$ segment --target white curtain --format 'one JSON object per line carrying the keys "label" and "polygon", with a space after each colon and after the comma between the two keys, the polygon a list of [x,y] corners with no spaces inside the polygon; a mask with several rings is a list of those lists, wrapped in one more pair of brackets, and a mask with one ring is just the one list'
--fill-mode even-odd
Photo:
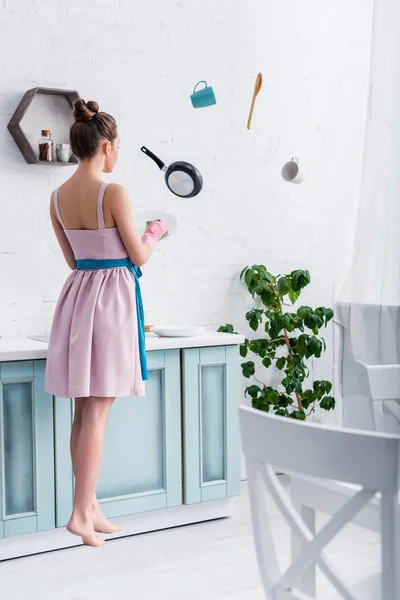
{"label": "white curtain", "polygon": [[[342,361],[341,378],[345,425],[364,425],[373,427],[371,423],[362,423],[362,416],[356,423],[363,402],[366,407],[370,395],[368,372],[362,365],[377,365],[400,364],[400,0],[375,0],[372,39],[369,97],[365,138],[363,169],[358,219],[352,264],[345,284],[337,300],[336,314],[343,327]],[[353,404],[353,420],[346,419],[351,401]]]}

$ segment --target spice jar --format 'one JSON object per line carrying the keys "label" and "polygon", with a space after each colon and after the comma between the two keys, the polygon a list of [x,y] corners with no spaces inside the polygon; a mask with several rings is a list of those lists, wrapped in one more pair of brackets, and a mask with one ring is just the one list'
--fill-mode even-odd
{"label": "spice jar", "polygon": [[53,142],[51,138],[51,134],[50,130],[42,130],[42,136],[39,142],[39,161],[49,162],[53,161]]}

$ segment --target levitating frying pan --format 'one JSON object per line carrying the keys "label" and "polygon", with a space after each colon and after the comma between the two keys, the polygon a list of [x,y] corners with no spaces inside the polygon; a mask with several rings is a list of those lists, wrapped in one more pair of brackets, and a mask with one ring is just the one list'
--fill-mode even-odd
{"label": "levitating frying pan", "polygon": [[165,182],[170,191],[179,197],[188,198],[196,196],[201,190],[203,185],[203,180],[200,173],[192,164],[182,161],[173,162],[168,168],[161,159],[144,146],[140,150],[150,157],[165,174]]}

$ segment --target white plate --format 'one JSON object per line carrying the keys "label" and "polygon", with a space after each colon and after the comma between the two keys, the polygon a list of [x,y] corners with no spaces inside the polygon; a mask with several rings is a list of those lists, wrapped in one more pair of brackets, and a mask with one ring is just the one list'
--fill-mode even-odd
{"label": "white plate", "polygon": [[169,326],[163,327],[159,326],[151,327],[151,332],[161,337],[196,337],[205,334],[205,327],[193,326],[189,326],[181,327],[177,326],[173,327]]}
{"label": "white plate", "polygon": [[159,210],[147,210],[138,214],[136,218],[137,224],[139,231],[144,231],[146,228],[146,222],[159,219],[167,226],[168,230],[168,234],[167,238],[174,233],[177,228],[178,224],[177,220],[174,216],[169,213]]}

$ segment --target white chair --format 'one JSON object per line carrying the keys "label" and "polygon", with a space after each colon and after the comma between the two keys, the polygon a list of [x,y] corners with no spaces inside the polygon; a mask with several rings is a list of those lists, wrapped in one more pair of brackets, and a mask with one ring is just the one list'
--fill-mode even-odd
{"label": "white chair", "polygon": [[[382,433],[334,428],[278,417],[244,406],[239,408],[243,449],[246,461],[254,537],[260,573],[268,600],[310,600],[315,597],[315,581],[309,581],[310,572],[315,578],[315,571],[309,568],[313,564],[317,565],[337,590],[339,597],[348,600],[400,600],[400,518],[398,498],[400,471],[400,436]],[[324,554],[324,548],[335,535],[348,523],[356,520],[362,510],[375,498],[380,493],[380,528],[382,547],[382,568],[377,593],[370,582],[360,595],[354,594],[344,582]],[[308,515],[306,510],[299,513],[277,477],[276,470],[294,476],[315,478],[325,480],[328,485],[339,481],[356,486],[353,494],[342,500],[338,510],[324,527],[315,535],[313,528],[308,526]],[[294,553],[291,565],[283,573],[280,568],[265,504],[265,490],[269,492],[298,541],[301,551]]]}
{"label": "white chair", "polygon": [[[334,331],[337,332],[335,353],[338,359],[338,366],[336,373],[335,389],[342,398],[343,406],[343,423],[345,427],[352,427],[390,433],[400,434],[400,364],[391,364],[387,362],[380,364],[369,364],[356,359],[353,354],[350,334],[340,321],[335,319],[334,321],[337,326]],[[397,350],[390,347],[381,360],[394,360]],[[344,318],[348,322],[349,316],[345,311]]]}
{"label": "white chair", "polygon": [[359,361],[359,364],[366,370],[372,403],[374,418],[375,430],[393,433],[398,433],[400,430],[400,406],[399,402],[400,394],[400,365],[395,364],[381,365],[368,365]]}

